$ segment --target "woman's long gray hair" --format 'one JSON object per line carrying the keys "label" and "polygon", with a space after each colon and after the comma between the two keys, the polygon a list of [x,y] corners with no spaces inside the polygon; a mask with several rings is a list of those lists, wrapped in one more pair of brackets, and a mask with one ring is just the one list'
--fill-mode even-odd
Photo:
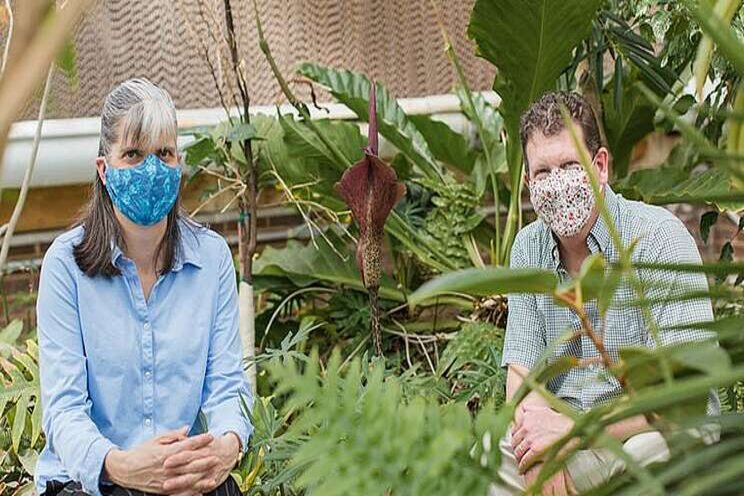
{"label": "woman's long gray hair", "polygon": [[[102,110],[99,155],[107,157],[108,164],[113,145],[118,142],[135,145],[142,149],[155,142],[165,139],[175,143],[177,135],[176,110],[171,98],[167,92],[146,79],[130,79],[119,84],[108,94]],[[110,277],[121,273],[112,260],[114,243],[125,251],[125,244],[120,225],[115,215],[112,203],[104,184],[96,172],[91,192],[91,196],[77,224],[85,227],[82,241],[74,247],[74,254],[77,265],[87,276],[94,277],[99,275]],[[181,211],[179,194],[176,203],[167,216],[166,233],[156,252],[156,261],[163,261],[158,270],[161,274],[170,271],[180,248],[179,218],[186,217]]]}

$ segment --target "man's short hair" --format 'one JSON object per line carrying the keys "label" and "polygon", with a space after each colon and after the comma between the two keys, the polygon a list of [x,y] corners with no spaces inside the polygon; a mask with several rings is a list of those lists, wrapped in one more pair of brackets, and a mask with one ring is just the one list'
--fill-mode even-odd
{"label": "man's short hair", "polygon": [[585,143],[590,154],[594,155],[601,146],[601,141],[599,129],[594,113],[588,101],[576,92],[554,91],[545,94],[531,106],[521,117],[520,136],[526,164],[526,144],[537,130],[546,136],[552,136],[559,133],[565,129],[565,124],[561,112],[561,106],[565,107],[572,118],[582,129]]}

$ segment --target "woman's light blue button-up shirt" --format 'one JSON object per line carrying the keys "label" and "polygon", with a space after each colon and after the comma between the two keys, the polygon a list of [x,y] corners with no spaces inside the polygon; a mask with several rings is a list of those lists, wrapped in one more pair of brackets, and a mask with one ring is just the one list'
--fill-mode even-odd
{"label": "woman's light blue button-up shirt", "polygon": [[146,302],[134,263],[115,246],[111,259],[122,275],[90,278],[79,269],[73,257],[73,247],[81,241],[84,229],[80,226],[58,237],[45,255],[42,266],[37,308],[43,416],[46,445],[38,460],[35,475],[37,491],[44,492],[47,480],[80,481],[88,494],[100,495],[99,483],[105,456],[114,446],[125,450],[167,431],[191,425],[192,433],[200,431],[199,412],[205,413],[209,432],[218,435],[234,430],[246,448],[252,428],[241,407],[241,395],[248,406],[252,395],[242,370],[236,280],[231,253],[223,237],[205,228],[180,223],[181,245],[171,271],[158,278]]}

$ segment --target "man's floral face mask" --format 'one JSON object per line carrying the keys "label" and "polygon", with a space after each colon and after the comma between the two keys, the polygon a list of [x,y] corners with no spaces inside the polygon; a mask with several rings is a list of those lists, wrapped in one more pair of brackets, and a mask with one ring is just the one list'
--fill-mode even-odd
{"label": "man's floral face mask", "polygon": [[586,224],[592,212],[595,202],[587,174],[580,166],[568,169],[555,168],[548,173],[530,181],[529,188],[531,201],[538,216],[557,234],[563,237],[569,237],[577,235]]}

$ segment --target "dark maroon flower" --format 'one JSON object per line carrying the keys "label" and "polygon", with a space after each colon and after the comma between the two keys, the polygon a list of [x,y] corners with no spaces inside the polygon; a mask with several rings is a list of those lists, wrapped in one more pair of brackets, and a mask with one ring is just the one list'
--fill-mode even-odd
{"label": "dark maroon flower", "polygon": [[357,248],[357,258],[365,288],[379,287],[382,268],[382,251],[384,227],[385,222],[395,204],[405,195],[405,185],[397,181],[397,176],[393,168],[378,157],[378,139],[377,130],[375,86],[372,82],[369,104],[369,136],[364,158],[353,166],[346,170],[341,179],[334,187],[351,209],[352,215],[359,228],[360,236]]}
{"label": "dark maroon flower", "polygon": [[378,298],[378,292],[382,271],[382,256],[384,224],[393,207],[405,194],[405,185],[397,181],[397,177],[393,168],[378,157],[378,143],[376,105],[376,87],[372,82],[369,100],[369,130],[368,145],[365,149],[363,159],[345,171],[341,179],[335,186],[336,190],[350,208],[354,219],[359,228],[360,234],[357,246],[356,255],[363,282],[369,293],[371,312],[371,329],[377,354],[382,355]]}

